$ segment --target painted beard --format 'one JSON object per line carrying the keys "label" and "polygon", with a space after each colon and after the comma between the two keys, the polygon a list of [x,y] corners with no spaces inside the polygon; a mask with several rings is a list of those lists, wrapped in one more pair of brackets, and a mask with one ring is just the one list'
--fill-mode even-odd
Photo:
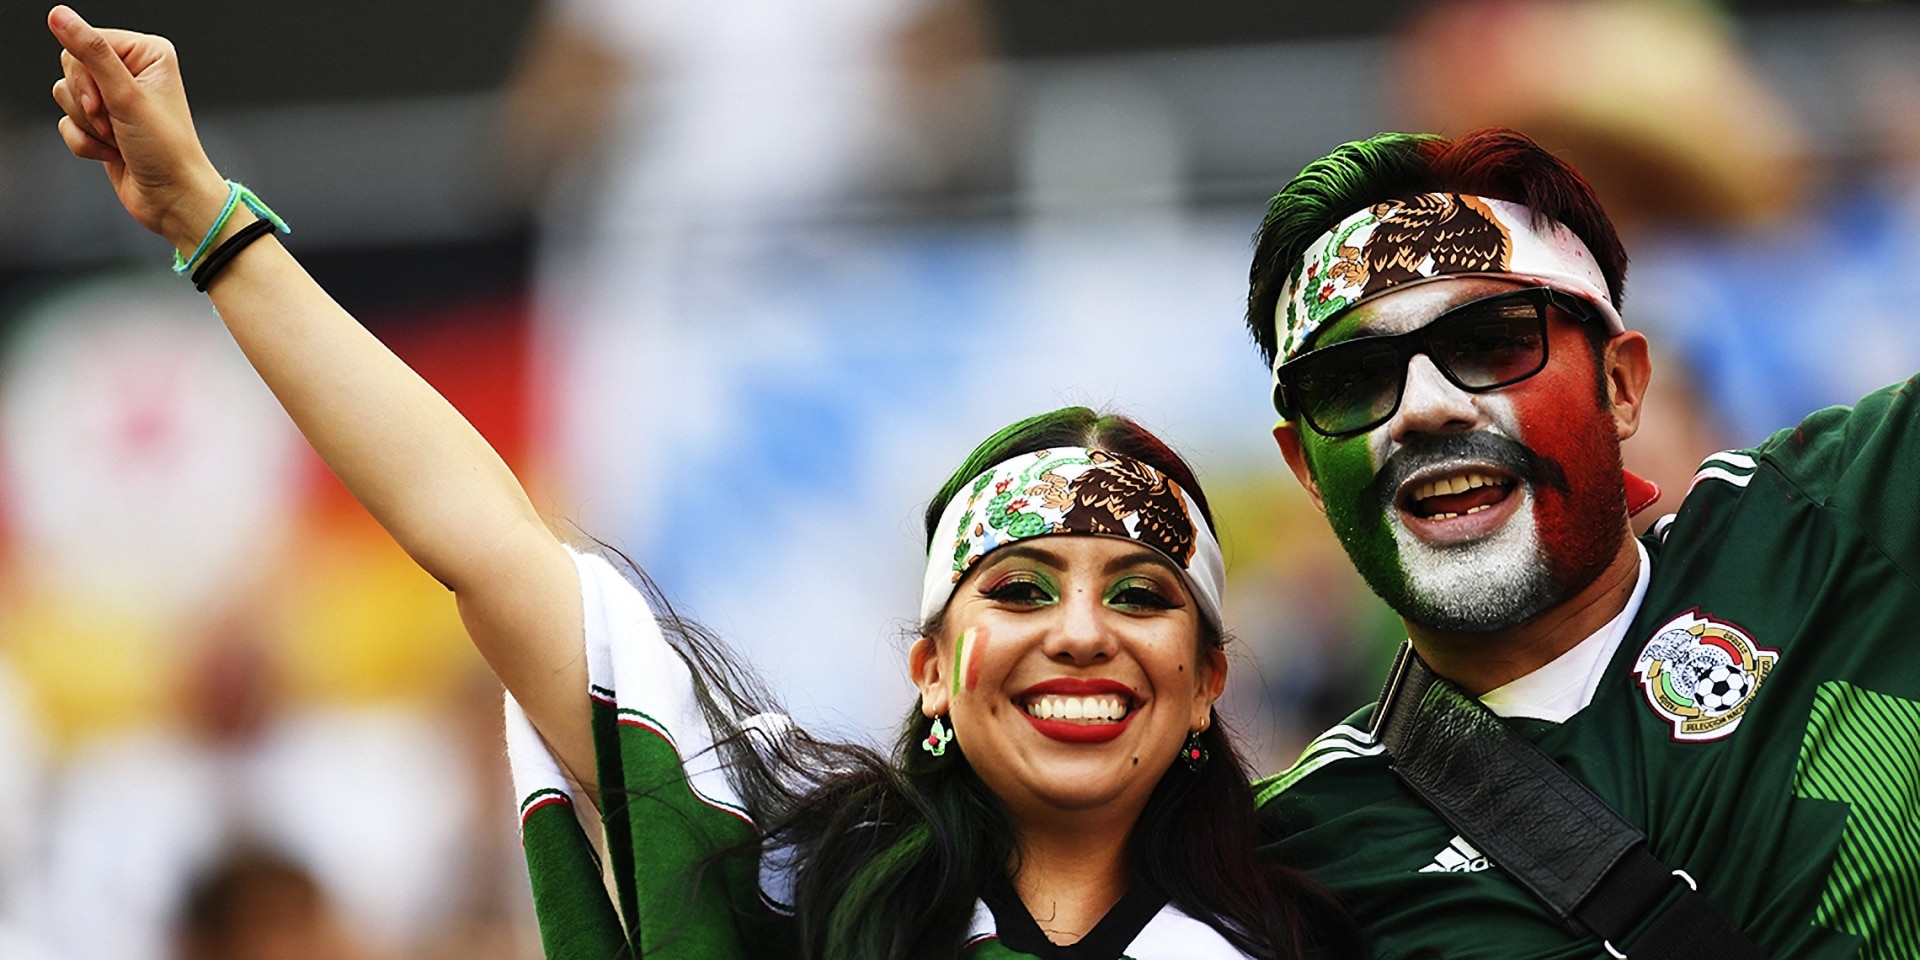
{"label": "painted beard", "polygon": [[[1468,633],[1494,632],[1521,625],[1562,602],[1597,577],[1614,556],[1623,532],[1625,497],[1617,443],[1606,417],[1555,418],[1536,442],[1546,453],[1492,432],[1411,437],[1351,499],[1328,503],[1328,516],[1341,542],[1370,587],[1407,621],[1437,630]],[[1489,535],[1462,544],[1436,544],[1419,538],[1402,521],[1395,497],[1408,478],[1425,471],[1489,464],[1517,478],[1511,495],[1521,498],[1511,519]]]}

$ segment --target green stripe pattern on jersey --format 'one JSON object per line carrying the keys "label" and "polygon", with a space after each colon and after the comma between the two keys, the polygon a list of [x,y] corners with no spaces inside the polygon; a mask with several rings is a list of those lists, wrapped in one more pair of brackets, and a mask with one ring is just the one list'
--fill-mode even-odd
{"label": "green stripe pattern on jersey", "polygon": [[1920,918],[1910,908],[1920,901],[1920,799],[1914,788],[1920,781],[1920,703],[1876,693],[1839,680],[1819,686],[1793,786],[1798,797],[1847,803],[1849,814],[1831,877],[1821,897],[1816,921],[1864,939],[1863,960],[1909,960],[1920,956]]}
{"label": "green stripe pattern on jersey", "polygon": [[1339,760],[1378,755],[1384,751],[1384,745],[1375,743],[1369,731],[1343,724],[1330,729],[1308,744],[1297,761],[1288,770],[1254,782],[1257,804],[1263,805],[1301,779],[1328,764]]}

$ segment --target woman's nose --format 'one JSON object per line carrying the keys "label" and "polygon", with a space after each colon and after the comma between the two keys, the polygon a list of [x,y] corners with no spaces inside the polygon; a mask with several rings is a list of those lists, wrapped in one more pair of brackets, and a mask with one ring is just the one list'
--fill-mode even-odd
{"label": "woman's nose", "polygon": [[1045,649],[1049,657],[1057,661],[1082,665],[1097,663],[1111,658],[1115,649],[1114,637],[1109,620],[1112,613],[1101,600],[1098,592],[1090,588],[1076,588],[1070,590],[1065,600],[1059,607],[1060,619],[1048,636]]}

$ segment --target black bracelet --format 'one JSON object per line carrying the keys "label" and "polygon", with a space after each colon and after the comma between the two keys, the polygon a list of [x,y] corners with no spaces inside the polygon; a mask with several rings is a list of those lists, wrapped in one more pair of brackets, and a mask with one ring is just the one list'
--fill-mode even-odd
{"label": "black bracelet", "polygon": [[262,217],[247,225],[230,237],[211,253],[190,276],[197,291],[205,293],[213,281],[230,261],[255,240],[275,230],[275,223]]}

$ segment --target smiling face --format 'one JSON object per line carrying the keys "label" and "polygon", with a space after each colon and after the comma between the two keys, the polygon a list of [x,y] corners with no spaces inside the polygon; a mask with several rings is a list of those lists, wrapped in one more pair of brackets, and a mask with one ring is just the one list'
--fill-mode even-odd
{"label": "smiling face", "polygon": [[968,574],[944,610],[941,637],[921,640],[913,650],[912,667],[927,715],[948,714],[956,738],[977,774],[1005,802],[1017,821],[1093,814],[1134,819],[1190,732],[1204,728],[1225,679],[1225,660],[1218,648],[1202,648],[1198,609],[1176,568],[1163,554],[1128,540],[1083,534],[1035,537],[988,553]]}
{"label": "smiling face", "polygon": [[[1325,510],[1331,525],[1370,586],[1408,621],[1435,629],[1459,632],[1492,632],[1523,624],[1592,582],[1617,554],[1627,531],[1619,442],[1633,427],[1608,403],[1606,363],[1597,377],[1594,349],[1580,321],[1554,308],[1548,314],[1548,366],[1530,379],[1488,392],[1471,394],[1451,384],[1425,354],[1410,359],[1400,407],[1386,423],[1360,435],[1333,440],[1297,423],[1282,424],[1275,433],[1289,461]],[[1458,278],[1402,288],[1362,303],[1328,326],[1316,345],[1416,329],[1457,305],[1519,287],[1520,283],[1494,278]]]}

